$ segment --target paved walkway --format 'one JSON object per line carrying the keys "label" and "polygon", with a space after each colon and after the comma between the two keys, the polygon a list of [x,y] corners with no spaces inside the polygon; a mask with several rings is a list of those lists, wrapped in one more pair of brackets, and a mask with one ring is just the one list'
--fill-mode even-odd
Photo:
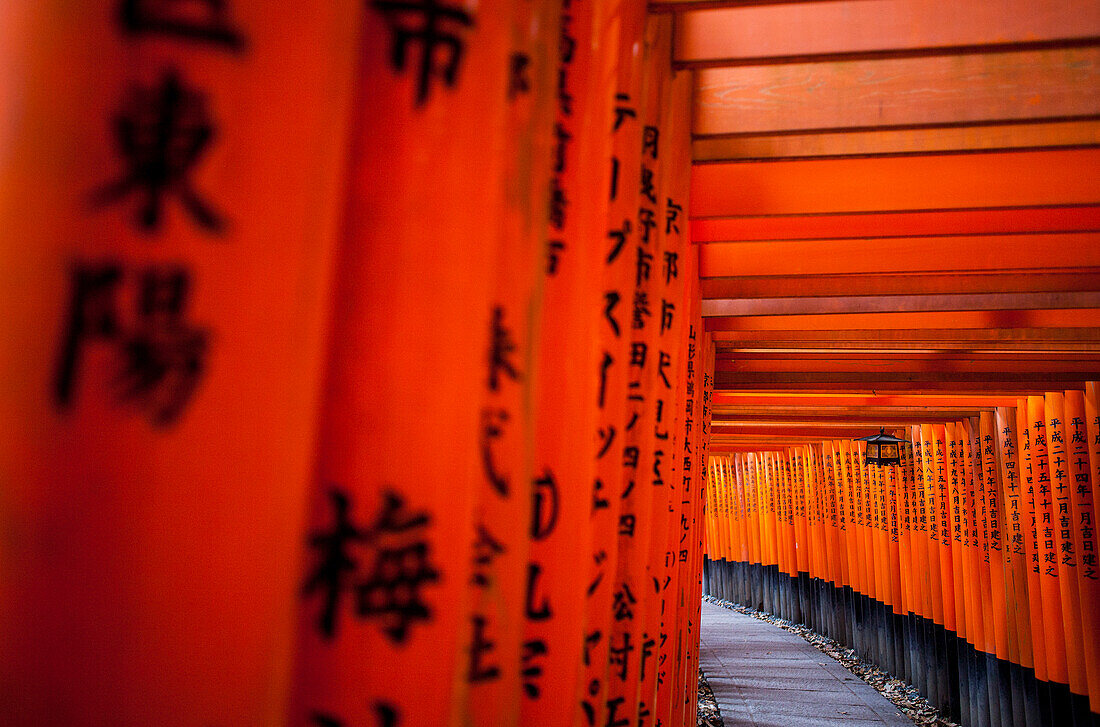
{"label": "paved walkway", "polygon": [[913,723],[872,687],[800,637],[768,623],[703,601],[699,663],[713,691],[726,727],[875,727],[883,724],[892,727],[913,727]]}

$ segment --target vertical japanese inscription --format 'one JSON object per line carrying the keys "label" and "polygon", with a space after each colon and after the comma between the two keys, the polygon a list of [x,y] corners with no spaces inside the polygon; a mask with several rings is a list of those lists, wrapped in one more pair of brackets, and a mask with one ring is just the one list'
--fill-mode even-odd
{"label": "vertical japanese inscription", "polygon": [[383,18],[391,31],[390,64],[396,73],[405,73],[414,47],[419,45],[419,60],[416,71],[416,87],[415,106],[422,107],[429,99],[433,78],[438,78],[449,88],[456,86],[465,48],[462,32],[475,25],[473,16],[461,8],[443,4],[436,0],[372,0],[371,5]]}
{"label": "vertical japanese inscription", "polygon": [[[61,412],[74,406],[85,350],[93,344],[108,347],[111,371],[107,383],[114,402],[144,411],[154,427],[175,424],[186,410],[207,371],[211,331],[188,322],[186,314],[195,285],[194,274],[186,264],[133,265],[126,261],[74,262],[69,280],[69,300],[53,384],[54,401]],[[158,80],[148,85],[130,81],[126,95],[109,125],[120,170],[88,194],[92,209],[98,211],[137,199],[131,226],[142,237],[165,233],[168,202],[176,203],[188,221],[207,234],[223,235],[228,227],[224,215],[201,193],[193,178],[219,134],[208,93],[188,82],[181,70],[170,64],[153,71]],[[230,3],[215,0],[187,3],[177,0],[120,0],[113,19],[123,38],[140,41],[150,35],[168,39],[170,48],[177,45],[239,55],[247,50],[247,36],[232,22]]]}
{"label": "vertical japanese inscription", "polygon": [[[324,641],[331,641],[339,636],[338,618],[344,596],[349,593],[353,598],[353,614],[356,619],[374,622],[392,643],[403,644],[413,626],[429,620],[432,612],[420,589],[437,581],[440,575],[430,560],[430,546],[422,536],[430,525],[430,515],[425,512],[410,512],[401,494],[390,490],[384,491],[382,505],[373,522],[367,527],[356,525],[350,517],[354,505],[348,492],[338,486],[332,486],[327,494],[332,513],[332,526],[309,535],[309,546],[316,554],[314,567],[302,590],[307,599],[320,599],[315,627]],[[361,568],[364,561],[356,556],[357,551],[368,546],[374,551],[366,569]]]}

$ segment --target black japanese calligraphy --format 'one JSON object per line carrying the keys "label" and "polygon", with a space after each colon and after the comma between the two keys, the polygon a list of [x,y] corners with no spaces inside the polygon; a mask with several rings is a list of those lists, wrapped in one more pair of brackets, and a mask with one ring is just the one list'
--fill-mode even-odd
{"label": "black japanese calligraphy", "polygon": [[214,140],[216,129],[203,93],[186,85],[175,71],[166,71],[158,86],[150,87],[134,86],[125,104],[114,120],[115,143],[126,169],[119,178],[93,192],[91,199],[93,205],[100,208],[134,194],[141,196],[136,218],[138,228],[145,233],[161,230],[166,199],[173,196],[197,224],[208,232],[222,233],[226,224],[220,214],[194,190],[190,176]]}
{"label": "black japanese calligraphy", "polygon": [[464,43],[461,32],[475,25],[473,17],[463,9],[445,5],[436,0],[373,0],[370,5],[381,14],[392,32],[390,59],[391,67],[400,74],[406,70],[410,46],[419,44],[420,48],[415,105],[420,108],[427,102],[433,78],[440,78],[447,87],[455,87],[464,51]]}
{"label": "black japanese calligraphy", "polygon": [[[174,423],[192,398],[204,373],[210,335],[205,329],[193,326],[184,320],[191,291],[191,274],[181,266],[150,266],[130,276],[119,263],[78,264],[73,270],[69,308],[54,386],[55,399],[62,411],[71,406],[85,345],[97,342],[109,344],[113,349],[116,370],[112,383],[119,403],[132,403],[146,410],[153,425],[164,426]],[[125,282],[132,282],[135,287],[135,311],[128,325],[123,322],[118,306]]]}
{"label": "black japanese calligraphy", "polygon": [[219,45],[234,52],[244,51],[246,44],[243,34],[230,23],[228,0],[122,0],[118,6],[118,19],[124,31],[132,35],[154,34],[167,36],[187,41]]}
{"label": "black japanese calligraphy", "polygon": [[[333,512],[333,523],[330,529],[314,532],[309,537],[309,546],[318,552],[317,564],[303,587],[303,596],[321,595],[322,603],[317,620],[317,629],[324,640],[331,641],[337,634],[337,615],[342,597],[349,589],[355,594],[355,617],[377,621],[384,634],[395,643],[404,643],[414,622],[430,620],[431,612],[421,593],[423,586],[439,581],[440,575],[429,559],[430,547],[423,537],[431,517],[425,512],[408,513],[404,498],[392,490],[384,490],[381,510],[369,528],[357,527],[350,518],[351,501],[346,491],[334,486],[327,495]],[[360,561],[351,555],[351,548],[369,543],[374,546],[374,560],[370,571],[363,576],[359,572]]]}

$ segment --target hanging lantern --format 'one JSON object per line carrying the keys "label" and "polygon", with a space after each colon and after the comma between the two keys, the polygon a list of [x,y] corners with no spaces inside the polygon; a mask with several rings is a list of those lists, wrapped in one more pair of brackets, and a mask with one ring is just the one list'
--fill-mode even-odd
{"label": "hanging lantern", "polygon": [[867,464],[886,465],[895,465],[900,463],[901,446],[906,441],[884,433],[884,429],[880,428],[880,434],[859,438],[855,441],[866,441],[865,459]]}

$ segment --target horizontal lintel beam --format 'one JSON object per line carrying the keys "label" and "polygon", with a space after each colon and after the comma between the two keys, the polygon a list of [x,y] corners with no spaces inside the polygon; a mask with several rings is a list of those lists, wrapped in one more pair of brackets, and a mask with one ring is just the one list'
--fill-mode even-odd
{"label": "horizontal lintel beam", "polygon": [[1078,378],[1090,376],[1100,377],[1100,356],[1081,360],[1052,360],[1012,361],[950,359],[926,361],[899,359],[829,360],[809,359],[746,360],[722,358],[715,362],[715,372],[768,375],[805,374],[830,375],[840,373],[876,375],[939,375],[948,376],[958,373],[1031,375],[1036,376],[1052,374],[1078,374]]}
{"label": "horizontal lintel beam", "polygon": [[[835,213],[957,210],[968,209],[1100,204],[1100,149],[1005,152],[985,154],[954,154],[763,162],[693,163],[691,178],[691,218],[778,214],[831,214]],[[1096,81],[1100,85],[1100,56]]]}
{"label": "horizontal lintel beam", "polygon": [[1044,271],[1030,271],[1025,274],[998,272],[925,273],[905,272],[866,274],[731,276],[700,279],[700,289],[703,299],[738,298],[780,298],[841,296],[942,295],[989,293],[1029,293],[1084,292],[1100,290],[1100,267],[1090,268],[1081,267],[1070,270]]}
{"label": "horizontal lintel beam", "polygon": [[1049,205],[999,208],[964,208],[927,211],[876,211],[851,213],[799,214],[695,218],[691,222],[691,238],[695,243],[757,241],[874,239],[1029,234],[1100,231],[1100,205]]}
{"label": "horizontal lintel beam", "polygon": [[1095,88],[1100,76],[1100,48],[1091,47],[912,58],[894,58],[838,62],[706,68],[696,70],[692,134],[700,136],[745,132],[769,132],[811,128],[831,128],[874,125],[945,124],[1014,119],[1044,119],[1100,114],[1100,97],[1081,90]]}
{"label": "horizontal lintel beam", "polygon": [[828,56],[883,51],[914,52],[930,49],[977,47],[989,52],[999,47],[1032,47],[1033,43],[1086,38],[1100,34],[1100,10],[1092,0],[1067,0],[1058,3],[1023,0],[988,0],[945,4],[940,0],[846,0],[838,2],[799,3],[698,10],[681,13],[677,19],[673,51],[674,64],[712,64],[727,60]]}
{"label": "horizontal lintel beam", "polygon": [[868,328],[857,330],[815,329],[785,330],[739,330],[717,331],[710,333],[717,349],[735,347],[758,348],[806,347],[815,349],[834,348],[905,348],[932,349],[941,348],[1006,350],[1011,349],[1031,350],[1046,347],[1062,347],[1092,350],[1100,340],[1100,327],[1046,327],[1040,328],[1018,327],[940,328],[914,326],[909,328]]}
{"label": "horizontal lintel beam", "polygon": [[948,311],[978,311],[1048,309],[1100,308],[1100,291],[1009,293],[967,293],[944,295],[913,295],[732,298],[704,298],[702,302],[702,316],[759,316]]}
{"label": "horizontal lintel beam", "polygon": [[707,135],[696,136],[692,142],[692,158],[694,162],[798,160],[816,158],[851,158],[896,155],[928,155],[949,152],[986,153],[999,151],[1052,149],[1062,147],[1090,147],[1100,145],[1100,121],[1093,119],[1068,120],[1024,119],[1017,123],[1002,123],[949,125],[902,129],[887,128],[793,131],[770,133]]}
{"label": "horizontal lintel beam", "polygon": [[984,328],[1065,328],[1069,327],[1100,328],[1100,308],[1062,310],[1014,310],[990,311],[870,313],[770,316],[734,316],[705,318],[704,326],[707,331],[810,330],[850,331],[873,329],[917,329],[924,325],[933,328],[979,329]]}
{"label": "horizontal lintel beam", "polygon": [[862,393],[844,392],[815,393],[811,392],[781,391],[764,394],[758,392],[730,390],[717,387],[711,399],[714,406],[782,406],[877,407],[969,407],[981,408],[1007,406],[1016,406],[1017,393],[1000,392],[996,393],[974,392],[947,394],[940,392],[931,393],[912,390],[873,392],[869,389]]}

